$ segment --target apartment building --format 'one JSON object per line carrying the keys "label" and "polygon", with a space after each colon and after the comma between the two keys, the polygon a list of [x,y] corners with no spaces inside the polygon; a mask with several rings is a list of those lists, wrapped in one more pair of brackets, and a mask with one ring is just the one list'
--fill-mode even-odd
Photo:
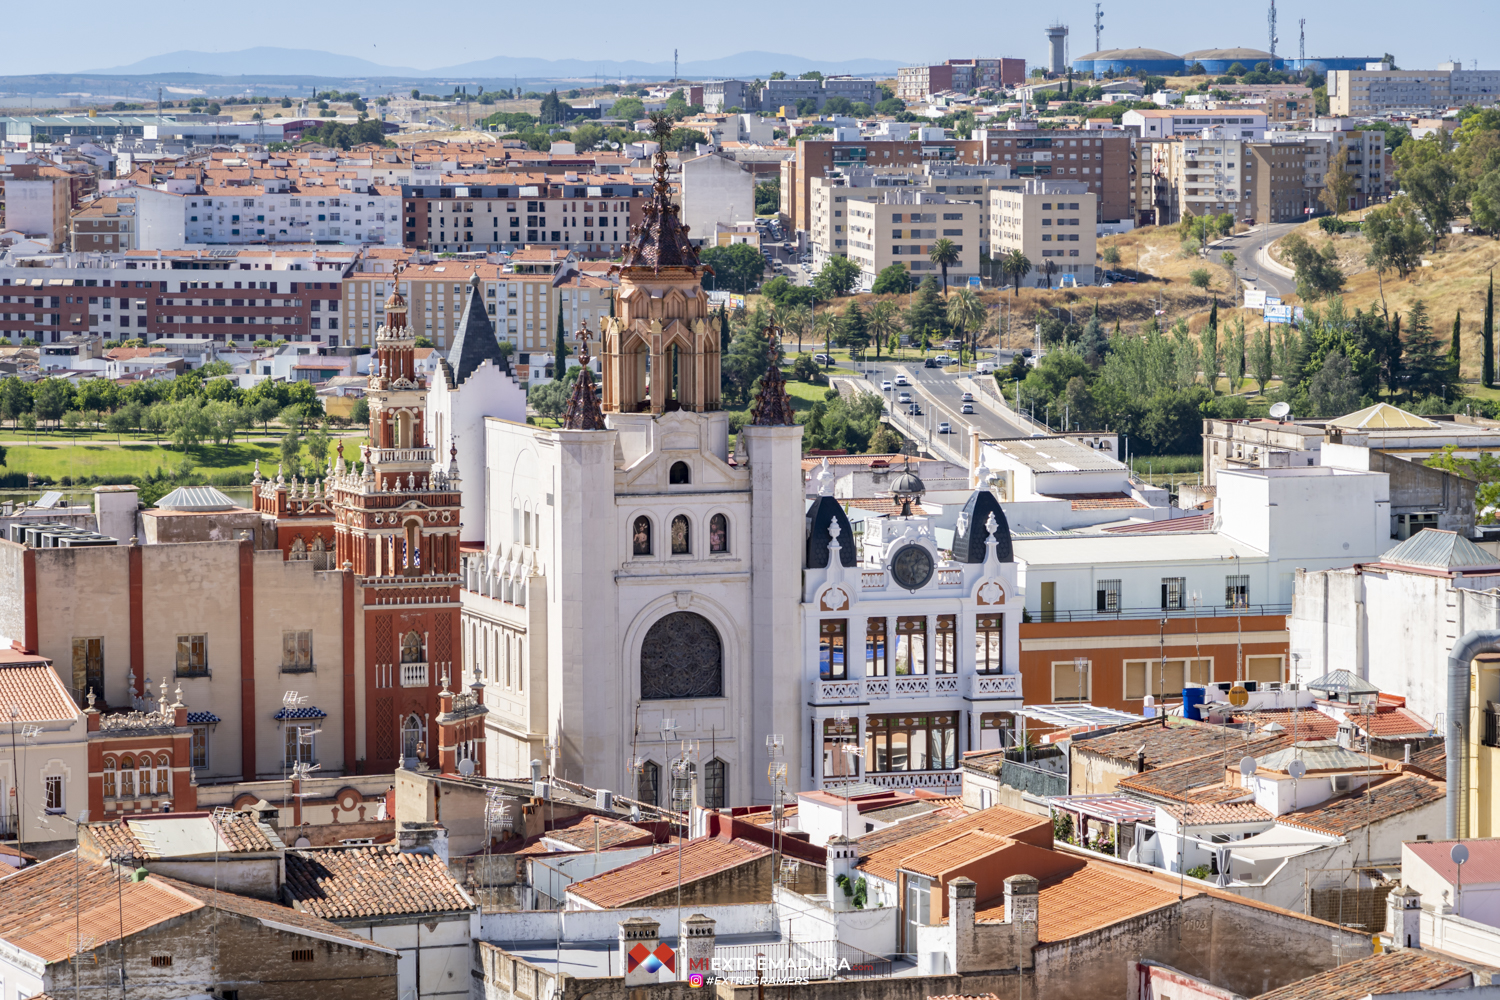
{"label": "apartment building", "polygon": [[1244,156],[1245,184],[1249,189],[1251,209],[1247,215],[1258,223],[1294,221],[1323,211],[1315,193],[1327,169],[1328,144],[1303,138],[1301,133],[1286,133],[1300,138],[1247,145]]}
{"label": "apartment building", "polygon": [[1500,71],[1477,70],[1465,71],[1459,62],[1441,63],[1436,70],[1404,70],[1391,68],[1385,63],[1369,63],[1364,70],[1336,70],[1328,73],[1327,86],[1331,113],[1336,116],[1371,116],[1399,112],[1415,112],[1472,104],[1494,104],[1500,93]]}
{"label": "apartment building", "polygon": [[1158,219],[1161,223],[1175,222],[1189,214],[1195,216],[1231,214],[1238,220],[1253,215],[1253,172],[1247,162],[1249,144],[1226,136],[1227,129],[1206,129],[1199,137],[1186,137],[1170,142],[1151,143],[1152,166],[1151,177],[1161,185],[1153,200],[1166,211]]}
{"label": "apartment building", "polygon": [[1268,112],[1243,108],[1204,110],[1189,108],[1166,108],[1158,110],[1129,110],[1122,117],[1122,124],[1128,128],[1134,128],[1141,139],[1167,138],[1180,135],[1196,135],[1206,128],[1221,127],[1237,131],[1237,138],[1255,140],[1263,139],[1268,122]]}
{"label": "apartment building", "polygon": [[778,107],[794,107],[798,101],[809,98],[816,99],[820,112],[829,98],[836,96],[843,97],[852,102],[864,102],[872,107],[882,99],[877,80],[852,77],[837,76],[826,77],[821,80],[787,79],[768,81],[759,92],[759,107],[773,114]]}
{"label": "apartment building", "polygon": [[67,223],[70,204],[70,186],[66,177],[51,177],[29,179],[6,177],[0,185],[0,205],[5,208],[4,227],[44,241],[49,251],[61,250],[67,237]]}
{"label": "apartment building", "polygon": [[814,179],[828,176],[833,171],[851,167],[894,168],[910,169],[926,164],[939,166],[981,163],[981,142],[940,138],[933,129],[930,137],[912,140],[874,137],[869,139],[812,139],[797,143],[795,156],[781,163],[781,214],[789,218],[795,230],[809,230],[811,225],[811,184]]}
{"label": "apartment building", "polygon": [[703,83],[702,88],[704,110],[710,113],[721,113],[728,108],[737,107],[743,110],[751,110],[759,107],[759,96],[748,82],[740,80],[722,80]]}
{"label": "apartment building", "polygon": [[526,173],[490,175],[448,179],[452,184],[402,186],[405,224],[404,246],[437,252],[507,251],[529,246],[568,246],[591,257],[617,254],[628,238],[630,226],[641,219],[642,204],[651,191],[649,184],[618,175]]}
{"label": "apartment building", "polygon": [[918,191],[976,201],[980,208],[978,248],[980,253],[988,253],[988,192],[994,188],[1020,189],[1010,170],[1003,166],[937,165],[928,164],[913,170],[873,167],[848,167],[812,181],[809,238],[815,267],[820,267],[829,255],[855,256],[850,249],[850,201],[873,197],[878,201],[892,190]]}
{"label": "apartment building", "polygon": [[1013,176],[1041,179],[1079,181],[1096,195],[1097,222],[1114,221],[1131,218],[1130,203],[1131,135],[1125,131],[1034,129],[982,129],[973,131],[973,140],[979,144],[978,159],[982,163],[1009,166]]}
{"label": "apartment building", "polygon": [[[498,337],[515,345],[519,364],[529,364],[529,353],[553,354],[559,311],[571,350],[575,346],[574,333],[584,324],[597,335],[609,313],[614,281],[606,276],[580,271],[572,260],[555,270],[540,267],[523,274],[520,267],[473,261],[442,260],[431,263],[409,265],[401,274],[397,289],[409,299],[409,323],[417,335],[428,337],[439,350],[446,350],[453,343],[468,295],[468,283],[476,272],[482,281],[485,306]],[[348,345],[372,345],[374,333],[385,321],[384,304],[392,288],[392,275],[378,272],[354,272],[344,280],[342,310]],[[590,353],[597,353],[599,342],[591,339]]]}
{"label": "apartment building", "polygon": [[908,103],[924,103],[932,94],[944,91],[995,90],[1017,86],[1025,81],[1025,60],[1013,58],[970,59],[948,60],[941,64],[898,68],[896,97]]}
{"label": "apartment building", "polygon": [[69,246],[74,253],[113,253],[142,249],[178,249],[186,243],[185,206],[190,199],[180,194],[148,188],[128,188],[113,196],[96,198],[74,212],[70,219]]}
{"label": "apartment building", "polygon": [[1032,269],[1022,283],[1030,287],[1058,287],[1062,284],[1092,285],[1095,281],[1097,196],[1084,182],[1030,179],[1025,181],[1020,191],[995,190],[990,193],[990,255],[997,259],[1016,250],[1022,251],[1032,263]]}
{"label": "apartment building", "polygon": [[325,179],[312,175],[216,180],[209,174],[199,194],[186,198],[186,240],[190,243],[219,244],[303,243],[311,242],[400,245],[400,188],[354,178]]}
{"label": "apartment building", "polygon": [[0,343],[31,339],[47,345],[77,334],[98,334],[108,339],[140,338],[149,342],[164,337],[241,342],[280,339],[337,346],[345,341],[340,306],[342,279],[353,270],[358,251],[304,247],[298,248],[154,251],[132,251],[122,256],[67,254],[0,268]]}
{"label": "apartment building", "polygon": [[981,242],[986,236],[981,220],[989,215],[981,195],[968,199],[951,198],[945,194],[902,188],[891,188],[875,193],[867,193],[850,198],[846,205],[848,235],[847,256],[861,268],[861,288],[868,290],[881,270],[895,263],[903,264],[915,277],[924,278],[929,274],[942,278],[942,269],[927,258],[933,244],[940,239],[949,239],[960,253],[960,261],[949,265],[946,274],[949,285],[965,285],[971,276],[978,276]]}
{"label": "apartment building", "polygon": [[1352,129],[1348,119],[1318,118],[1310,131],[1269,131],[1266,136],[1272,141],[1305,141],[1322,145],[1322,151],[1309,161],[1308,168],[1314,203],[1325,209],[1319,200],[1325,184],[1326,172],[1337,157],[1343,156],[1343,170],[1354,178],[1355,190],[1344,208],[1348,210],[1365,207],[1384,198],[1392,172],[1386,168],[1385,135],[1380,131]]}

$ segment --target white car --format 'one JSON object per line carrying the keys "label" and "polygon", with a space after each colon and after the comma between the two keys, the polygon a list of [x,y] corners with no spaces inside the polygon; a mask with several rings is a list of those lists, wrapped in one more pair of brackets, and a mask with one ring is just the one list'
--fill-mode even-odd
{"label": "white car", "polygon": [[963,403],[960,412],[963,414],[972,414],[975,412],[973,403]]}
{"label": "white car", "polygon": [[965,391],[961,395],[961,401],[964,402],[969,403],[974,401],[974,396],[972,392]]}
{"label": "white car", "polygon": [[937,433],[942,434],[950,434],[951,432],[950,422],[944,421],[938,424]]}
{"label": "white car", "polygon": [[889,380],[883,380],[881,383],[881,390],[884,392],[890,392],[893,388],[893,383]]}
{"label": "white car", "polygon": [[895,379],[895,384],[899,386],[905,386],[910,385],[910,382],[906,375],[900,373]]}
{"label": "white car", "polygon": [[900,392],[897,397],[897,402],[903,404],[908,404],[912,402],[912,398],[910,392]]}

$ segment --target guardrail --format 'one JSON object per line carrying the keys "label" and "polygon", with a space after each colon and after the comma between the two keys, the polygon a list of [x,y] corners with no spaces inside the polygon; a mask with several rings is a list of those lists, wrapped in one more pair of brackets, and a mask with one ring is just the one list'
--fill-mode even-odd
{"label": "guardrail", "polygon": [[1107,620],[1138,620],[1143,619],[1208,617],[1212,618],[1250,616],[1284,616],[1291,613],[1292,607],[1290,603],[1280,604],[1258,604],[1231,606],[1203,605],[1181,609],[1135,608],[1101,611],[1093,610],[1028,612],[1028,622],[1036,623],[1085,622]]}

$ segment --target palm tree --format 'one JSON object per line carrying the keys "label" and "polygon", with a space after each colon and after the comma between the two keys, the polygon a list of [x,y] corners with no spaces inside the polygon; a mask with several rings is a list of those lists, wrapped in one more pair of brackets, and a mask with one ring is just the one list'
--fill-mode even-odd
{"label": "palm tree", "polygon": [[975,335],[975,342],[970,352],[971,357],[975,356],[977,349],[977,332],[983,325],[986,315],[986,310],[977,293],[967,287],[959,291],[949,302],[947,309],[947,318],[950,324],[960,332],[960,344],[963,345],[965,335]]}
{"label": "palm tree", "polygon": [[810,309],[806,306],[795,306],[789,310],[784,321],[787,329],[796,332],[798,343],[798,354],[803,352],[803,338],[811,323]]}
{"label": "palm tree", "polygon": [[872,305],[866,317],[867,328],[876,350],[876,359],[880,360],[880,350],[897,327],[899,311],[896,302],[891,298],[884,298]]}
{"label": "palm tree", "polygon": [[832,343],[831,339],[838,326],[838,317],[831,307],[817,313],[813,321],[813,328],[816,334],[820,335],[825,343],[825,355],[827,359],[825,363],[825,368],[831,368]]}
{"label": "palm tree", "polygon": [[939,238],[929,249],[929,260],[940,267],[942,275],[943,290],[946,298],[948,289],[947,275],[949,266],[958,264],[960,260],[960,253],[956,245],[950,240],[946,238]]}
{"label": "palm tree", "polygon": [[1005,255],[1001,262],[1002,271],[1014,284],[1014,296],[1018,296],[1020,284],[1029,273],[1032,268],[1032,264],[1023,251],[1017,248]]}
{"label": "palm tree", "polygon": [[1052,276],[1057,271],[1057,265],[1050,259],[1044,259],[1042,266],[1042,270],[1046,278],[1048,290],[1052,288],[1051,282]]}

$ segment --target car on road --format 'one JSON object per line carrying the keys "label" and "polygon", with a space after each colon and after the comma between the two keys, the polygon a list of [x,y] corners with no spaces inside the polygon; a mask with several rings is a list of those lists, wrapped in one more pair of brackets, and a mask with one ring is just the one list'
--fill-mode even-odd
{"label": "car on road", "polygon": [[937,433],[942,434],[948,434],[952,433],[950,422],[944,421],[938,424]]}
{"label": "car on road", "polygon": [[908,412],[910,416],[922,416],[924,412],[919,404],[914,403],[910,405]]}
{"label": "car on road", "polygon": [[962,402],[974,402],[974,396],[972,392],[966,391],[962,393],[960,398]]}
{"label": "car on road", "polygon": [[910,385],[910,381],[905,374],[898,374],[894,380],[896,385],[901,386],[905,386]]}
{"label": "car on road", "polygon": [[973,403],[965,403],[961,405],[960,412],[963,414],[974,414],[975,411]]}
{"label": "car on road", "polygon": [[881,383],[881,391],[886,392],[891,391],[893,387],[892,381],[888,380],[883,380]]}
{"label": "car on road", "polygon": [[924,361],[923,368],[936,369],[940,367],[936,359],[929,358]]}
{"label": "car on road", "polygon": [[897,397],[897,402],[903,404],[909,404],[913,401],[910,392],[900,392]]}
{"label": "car on road", "polygon": [[827,354],[819,353],[814,355],[814,361],[820,364],[830,364],[831,360]]}
{"label": "car on road", "polygon": [[1030,358],[1033,353],[1031,348],[1026,347],[1021,350],[1022,357],[1026,358]]}

